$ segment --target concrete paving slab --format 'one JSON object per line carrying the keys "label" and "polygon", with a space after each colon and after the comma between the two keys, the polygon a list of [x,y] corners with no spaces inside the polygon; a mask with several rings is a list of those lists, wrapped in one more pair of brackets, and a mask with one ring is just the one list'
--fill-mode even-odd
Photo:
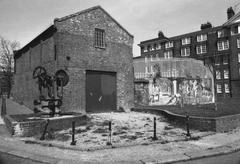
{"label": "concrete paving slab", "polygon": [[159,156],[155,159],[143,160],[144,163],[149,164],[153,163],[154,164],[166,163],[170,163],[178,161],[185,161],[190,159],[190,157],[183,154],[172,154],[170,155]]}
{"label": "concrete paving slab", "polygon": [[31,159],[35,161],[39,161],[45,163],[54,164],[58,162],[60,160],[55,158],[39,155],[35,154],[33,154],[29,156],[29,159]]}
{"label": "concrete paving slab", "polygon": [[200,150],[202,151],[189,152],[183,153],[187,156],[191,158],[189,159],[195,159],[202,158],[210,156],[221,155],[219,154],[224,154],[232,152],[232,148],[228,146],[220,146],[222,147],[211,148],[213,149]]}
{"label": "concrete paving slab", "polygon": [[28,152],[17,150],[12,150],[8,152],[9,154],[23,158],[28,158],[33,154],[28,153]]}

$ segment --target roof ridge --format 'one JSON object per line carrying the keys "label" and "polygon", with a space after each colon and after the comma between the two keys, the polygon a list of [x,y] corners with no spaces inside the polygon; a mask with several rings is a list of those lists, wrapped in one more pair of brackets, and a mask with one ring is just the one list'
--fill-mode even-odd
{"label": "roof ridge", "polygon": [[82,10],[78,12],[72,14],[59,18],[55,18],[54,21],[62,21],[75,16],[82,14],[86,12],[88,12],[92,10],[94,10],[100,8],[102,9],[103,8],[99,5],[95,6],[94,6],[90,8],[88,8],[84,10]]}
{"label": "roof ridge", "polygon": [[105,10],[99,5],[96,6],[80,11],[73,14],[68,15],[60,18],[56,18],[55,17],[54,22],[56,21],[61,22],[59,21],[63,21],[72,17],[88,12],[96,9],[100,9],[112,19],[119,27],[123,29],[126,33],[132,37],[134,36],[131,34],[119,23]]}
{"label": "roof ridge", "polygon": [[224,26],[227,25],[233,21],[239,16],[240,16],[240,12],[239,12],[233,16],[223,24]]}

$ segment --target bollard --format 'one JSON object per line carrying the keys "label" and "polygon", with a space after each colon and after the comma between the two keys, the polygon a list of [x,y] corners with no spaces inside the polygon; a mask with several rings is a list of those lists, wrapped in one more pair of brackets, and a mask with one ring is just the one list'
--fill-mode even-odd
{"label": "bollard", "polygon": [[40,140],[45,140],[45,135],[47,131],[47,128],[49,123],[49,119],[47,119],[47,121],[42,135],[40,138]]}
{"label": "bollard", "polygon": [[6,114],[6,99],[3,95],[2,97],[2,102],[1,113],[1,117],[5,116]]}
{"label": "bollard", "polygon": [[107,145],[112,145],[112,138],[111,140],[112,134],[112,123],[113,122],[109,121],[109,139],[107,143]]}
{"label": "bollard", "polygon": [[157,140],[158,139],[156,135],[156,117],[154,117],[154,124],[153,128],[154,126],[153,136],[153,140]]}
{"label": "bollard", "polygon": [[77,140],[76,142],[75,137],[75,121],[73,121],[72,124],[72,141],[70,145],[76,145]]}
{"label": "bollard", "polygon": [[187,137],[191,137],[189,125],[189,121],[190,119],[188,115],[186,117],[186,127],[187,131],[186,135]]}

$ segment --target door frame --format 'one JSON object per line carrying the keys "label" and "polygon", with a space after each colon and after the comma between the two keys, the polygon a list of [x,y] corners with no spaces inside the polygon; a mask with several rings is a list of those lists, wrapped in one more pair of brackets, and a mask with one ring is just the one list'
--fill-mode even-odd
{"label": "door frame", "polygon": [[[117,86],[117,72],[110,71],[94,70],[87,70],[89,69],[85,70],[85,110],[87,114],[87,111],[87,72],[91,72],[106,73],[111,73],[115,75],[115,86],[114,86],[116,89],[116,93],[115,97],[116,95],[115,99],[116,100],[115,103],[115,111],[117,111],[118,100],[118,96],[117,95],[118,95]],[[89,113],[100,113],[101,111],[99,112],[88,112]]]}

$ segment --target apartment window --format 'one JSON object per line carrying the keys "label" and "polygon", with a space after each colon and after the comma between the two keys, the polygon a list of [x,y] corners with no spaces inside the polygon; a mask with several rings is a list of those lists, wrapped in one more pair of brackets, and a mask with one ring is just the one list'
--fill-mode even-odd
{"label": "apartment window", "polygon": [[219,56],[218,55],[215,59],[215,65],[220,65],[221,63],[221,57]]}
{"label": "apartment window", "polygon": [[225,93],[229,93],[230,92],[229,88],[229,84],[224,84]]}
{"label": "apartment window", "polygon": [[164,53],[164,58],[172,58],[173,56],[173,55],[172,51],[167,51],[165,52]]}
{"label": "apartment window", "polygon": [[171,42],[166,42],[165,45],[166,50],[168,48],[174,47],[173,46],[173,41],[169,41]]}
{"label": "apartment window", "polygon": [[149,44],[147,47],[147,51],[150,51],[151,47]]}
{"label": "apartment window", "polygon": [[240,38],[237,38],[237,48],[240,48]]}
{"label": "apartment window", "polygon": [[216,70],[216,78],[217,80],[221,79],[221,72],[218,70]]}
{"label": "apartment window", "polygon": [[238,61],[240,64],[240,53],[238,53]]}
{"label": "apartment window", "polygon": [[229,70],[225,69],[227,70],[224,70],[224,79],[229,79]]}
{"label": "apartment window", "polygon": [[95,28],[95,47],[104,48],[106,47],[105,36],[105,31],[102,29]]}
{"label": "apartment window", "polygon": [[227,40],[225,41],[220,41],[217,43],[218,49],[218,51],[226,50],[229,49],[229,41]]}
{"label": "apartment window", "polygon": [[181,56],[190,56],[190,47],[186,47],[188,48],[182,48],[181,51]]}
{"label": "apartment window", "polygon": [[224,66],[226,64],[228,64],[228,56],[223,56],[223,62]]}
{"label": "apartment window", "polygon": [[224,37],[224,30],[219,30],[217,33],[218,38],[220,38]]}
{"label": "apartment window", "polygon": [[231,35],[234,35],[239,33],[240,31],[240,25],[236,25],[238,26],[233,27],[231,33]]}
{"label": "apartment window", "polygon": [[144,46],[144,48],[143,52],[148,52],[147,46]]}
{"label": "apartment window", "polygon": [[207,52],[206,47],[206,45],[198,45],[196,48],[197,54],[202,54]]}
{"label": "apartment window", "polygon": [[200,34],[202,35],[198,35],[197,38],[197,42],[200,42],[208,40],[207,39],[207,34]]}
{"label": "apartment window", "polygon": [[216,85],[217,91],[217,93],[222,93],[222,86],[219,84]]}
{"label": "apartment window", "polygon": [[156,46],[156,50],[162,49],[161,48],[161,44],[159,42]]}
{"label": "apartment window", "polygon": [[150,46],[150,51],[154,51],[155,50],[153,45]]}
{"label": "apartment window", "polygon": [[182,41],[182,45],[186,45],[191,43],[191,38],[189,37],[187,38],[183,38]]}
{"label": "apartment window", "polygon": [[155,42],[154,47],[155,51],[157,48],[157,44]]}

